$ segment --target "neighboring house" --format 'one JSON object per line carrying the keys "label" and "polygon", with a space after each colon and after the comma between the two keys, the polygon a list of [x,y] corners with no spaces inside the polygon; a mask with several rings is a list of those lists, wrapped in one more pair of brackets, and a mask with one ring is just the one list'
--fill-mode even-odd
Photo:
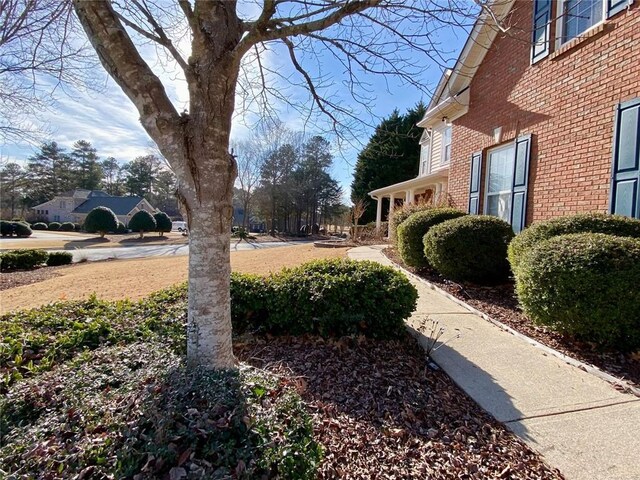
{"label": "neighboring house", "polygon": [[[419,126],[425,128],[422,144],[426,167],[425,181],[446,172],[449,176],[440,183],[455,206],[470,212],[496,215],[508,221],[517,233],[531,222],[582,211],[602,211],[640,218],[640,0],[543,0],[527,1],[501,0],[493,3],[495,16],[509,29],[503,34],[487,16],[481,17],[475,25],[455,67],[444,75]],[[416,201],[417,186],[437,191],[418,178],[371,192],[373,199],[393,195],[410,202]]]}
{"label": "neighboring house", "polygon": [[158,211],[144,198],[136,196],[112,196],[103,191],[76,189],[76,190],[64,193],[45,203],[32,207],[38,219],[47,221],[83,223],[88,213],[96,207],[103,206],[111,209],[116,215],[119,221],[126,226],[133,215],[140,210],[145,210],[153,214]]}

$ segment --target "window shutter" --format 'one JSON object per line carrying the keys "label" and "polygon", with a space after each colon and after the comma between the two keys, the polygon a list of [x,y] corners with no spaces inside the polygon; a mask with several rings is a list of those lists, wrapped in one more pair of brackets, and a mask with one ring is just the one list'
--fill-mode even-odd
{"label": "window shutter", "polygon": [[[550,46],[550,32],[551,0],[534,0],[533,5],[533,34],[532,43],[531,62],[535,63],[548,55]],[[617,0],[607,0],[612,2]]]}
{"label": "window shutter", "polygon": [[611,213],[640,218],[640,98],[620,104],[617,108],[614,135],[611,192],[610,209]]}
{"label": "window shutter", "polygon": [[517,138],[515,148],[515,157],[513,179],[511,205],[511,224],[515,233],[519,233],[524,228],[526,220],[526,213],[530,157],[531,143],[531,135]]}
{"label": "window shutter", "polygon": [[606,0],[607,14],[607,18],[609,18],[625,9],[633,3],[633,0]]}
{"label": "window shutter", "polygon": [[482,166],[482,152],[477,152],[472,154],[471,163],[469,205],[468,210],[470,214],[479,214],[480,185]]}

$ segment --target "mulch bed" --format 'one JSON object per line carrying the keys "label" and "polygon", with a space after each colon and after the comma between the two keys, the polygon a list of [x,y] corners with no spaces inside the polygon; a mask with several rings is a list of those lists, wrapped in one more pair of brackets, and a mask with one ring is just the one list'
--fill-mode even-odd
{"label": "mulch bed", "polygon": [[417,271],[405,265],[394,248],[390,247],[383,251],[389,259],[490,316],[519,332],[571,357],[593,365],[608,373],[624,380],[636,387],[640,387],[640,352],[623,354],[618,352],[602,351],[592,344],[584,343],[546,328],[534,325],[531,320],[527,318],[519,307],[512,282],[496,286],[486,287],[466,283],[461,284],[447,280],[434,271],[427,269]]}
{"label": "mulch bed", "polygon": [[66,268],[72,268],[74,265],[64,265],[66,266],[48,267],[43,267],[30,270],[23,270],[8,272],[4,272],[0,273],[0,291],[6,290],[16,287],[37,283],[60,275],[59,270]]}
{"label": "mulch bed", "polygon": [[254,338],[244,343],[236,342],[236,353],[241,361],[293,379],[314,417],[316,438],[324,447],[324,459],[318,475],[318,479],[481,479],[494,478],[517,479],[562,479],[562,474],[544,464],[543,460],[502,425],[495,421],[467,396],[441,371],[427,370],[424,353],[409,336],[401,341],[388,342],[369,340],[364,338],[329,340],[313,337]]}

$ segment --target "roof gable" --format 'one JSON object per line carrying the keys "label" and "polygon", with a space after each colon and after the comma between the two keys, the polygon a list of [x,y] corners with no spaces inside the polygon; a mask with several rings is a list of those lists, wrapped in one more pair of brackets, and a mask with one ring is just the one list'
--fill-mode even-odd
{"label": "roof gable", "polygon": [[102,206],[110,209],[117,215],[128,215],[140,202],[144,200],[142,197],[134,196],[123,197],[107,196],[97,196],[89,198],[84,202],[74,209],[72,213],[88,213],[95,208]]}

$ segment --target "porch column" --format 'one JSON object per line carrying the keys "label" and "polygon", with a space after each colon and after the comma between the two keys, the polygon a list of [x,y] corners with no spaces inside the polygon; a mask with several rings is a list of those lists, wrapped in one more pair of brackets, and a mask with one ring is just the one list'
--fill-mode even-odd
{"label": "porch column", "polygon": [[376,222],[376,231],[379,235],[380,232],[382,220],[382,197],[378,195],[377,200]]}
{"label": "porch column", "polygon": [[410,202],[410,192],[408,189],[406,192],[405,190],[405,195],[404,204],[409,204]]}
{"label": "porch column", "polygon": [[390,203],[389,208],[388,221],[391,217],[394,209],[395,203],[395,195],[396,194],[392,193],[390,195]]}
{"label": "porch column", "polygon": [[408,193],[408,204],[413,204],[415,201],[415,189],[410,189]]}

